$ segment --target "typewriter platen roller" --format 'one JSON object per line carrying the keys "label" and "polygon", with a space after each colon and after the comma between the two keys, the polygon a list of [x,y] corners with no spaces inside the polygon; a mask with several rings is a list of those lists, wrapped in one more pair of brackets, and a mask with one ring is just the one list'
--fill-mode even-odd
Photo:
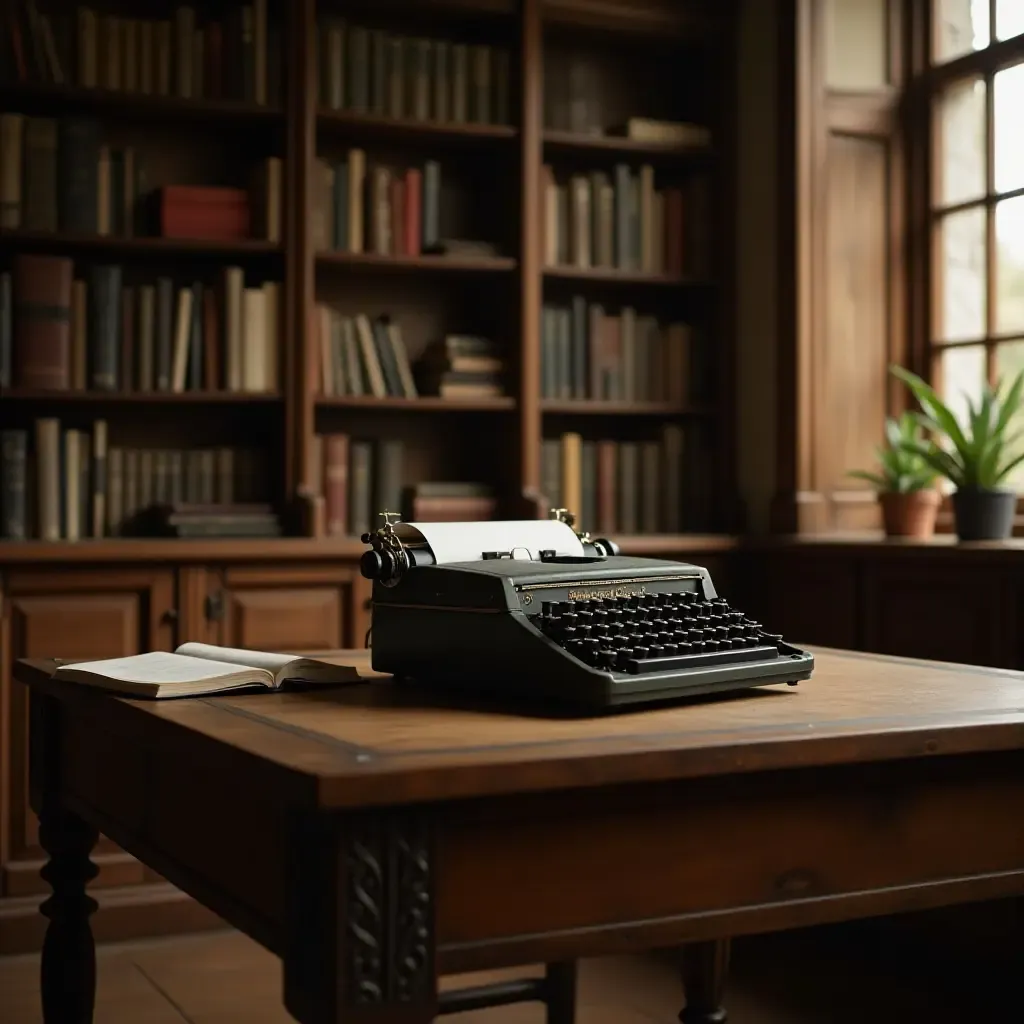
{"label": "typewriter platen roller", "polygon": [[809,679],[813,669],[812,655],[788,644],[718,596],[706,568],[668,560],[622,556],[614,542],[574,532],[572,515],[555,509],[552,520],[469,523],[402,523],[385,514],[385,525],[362,539],[370,546],[361,563],[362,574],[373,581],[372,668],[421,683],[522,696],[590,710]]}

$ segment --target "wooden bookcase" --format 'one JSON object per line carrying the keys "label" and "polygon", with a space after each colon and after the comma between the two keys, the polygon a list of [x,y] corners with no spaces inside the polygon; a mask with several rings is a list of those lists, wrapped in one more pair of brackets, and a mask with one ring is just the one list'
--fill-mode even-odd
{"label": "wooden bookcase", "polygon": [[[246,284],[278,281],[278,321],[266,331],[278,357],[273,390],[140,390],[135,380],[112,391],[4,388],[7,425],[27,427],[41,416],[60,416],[61,428],[107,419],[110,447],[255,443],[266,472],[265,491],[284,515],[286,534],[316,536],[336,530],[303,505],[324,492],[322,434],[401,444],[400,482],[471,481],[493,488],[499,517],[531,516],[578,494],[545,458],[580,460],[584,492],[577,513],[586,528],[622,535],[668,535],[736,532],[732,362],[732,22],[730,5],[646,1],[362,3],[268,2],[269,42],[282,52],[264,63],[283,76],[262,101],[144,94],[137,88],[80,88],[73,46],[62,61],[63,85],[28,61],[29,82],[9,81],[0,92],[0,111],[44,118],[94,117],[110,149],[131,145],[145,164],[149,191],[174,183],[243,185],[254,161],[277,156],[282,177],[276,234],[230,240],[79,234],[26,227],[0,228],[0,259],[31,252],[73,258],[77,278],[98,262],[120,265],[125,285],[166,275],[215,285],[226,264],[243,269]],[[447,334],[482,336],[500,346],[501,393],[447,399],[419,387],[417,397],[324,387],[321,308],[345,318],[386,316],[397,325],[410,363]],[[432,162],[440,171],[439,236],[490,244],[490,252],[426,253],[419,240],[410,252],[396,217],[391,240],[376,237],[374,168],[387,167],[394,188]],[[323,169],[346,166],[354,149],[365,166],[360,244],[332,238],[335,204],[323,207]],[[427,75],[418,86],[413,62],[397,97],[373,80],[377,40],[396,30],[405,38],[430,40]],[[712,144],[675,144],[609,133],[633,116],[692,121],[708,130]],[[615,240],[616,177],[623,170],[633,178],[636,225],[650,217],[637,253]],[[448,104],[459,88],[433,66],[440,48],[469,53],[464,111],[437,109],[439,92]],[[664,475],[679,459],[660,455],[656,477],[644,480],[643,452],[667,428],[685,442],[683,478]],[[353,98],[351,37],[363,29],[369,96]],[[477,110],[473,59],[479,46],[495,57],[483,88],[493,109]],[[655,516],[621,508],[632,491],[642,510],[674,483],[679,505]],[[575,360],[584,331],[590,335],[589,368],[564,367],[566,330]],[[194,24],[230,23],[224,6],[199,7]],[[178,70],[175,33],[169,58],[172,94]],[[361,523],[346,522],[340,533],[358,537]],[[106,8],[96,18],[101,55]],[[389,214],[407,215],[392,192]],[[613,445],[632,447],[633,468]],[[75,8],[53,5],[53,23]],[[345,67],[331,71],[332,44]],[[671,236],[683,238],[673,267]],[[581,239],[579,212],[593,223]],[[552,202],[549,183],[560,185],[562,198]],[[604,488],[603,516],[596,511],[598,489]],[[647,171],[658,195],[644,192]],[[130,17],[131,5],[108,9]]]}
{"label": "wooden bookcase", "polygon": [[[0,77],[0,112],[29,118],[89,118],[111,150],[131,147],[146,170],[145,192],[172,185],[247,187],[260,161],[277,158],[282,185],[273,216],[262,195],[252,203],[253,231],[230,241],[156,237],[149,220],[130,234],[63,229],[60,212],[42,229],[36,218],[0,219],[0,273],[11,271],[19,255],[44,255],[72,260],[75,279],[87,280],[95,265],[120,265],[123,283],[139,290],[169,277],[177,290],[196,281],[222,299],[225,268],[241,268],[246,289],[276,283],[276,323],[264,329],[272,343],[262,370],[246,387],[228,386],[228,359],[187,369],[184,390],[141,388],[138,352],[133,358],[134,386],[65,390],[5,384],[0,398],[0,430],[25,429],[31,438],[38,419],[57,418],[62,431],[106,423],[108,454],[114,448],[162,451],[224,448],[256,453],[247,497],[272,500],[287,535],[271,539],[154,539],[112,536],[41,540],[32,520],[26,540],[0,540],[0,953],[33,948],[41,940],[38,895],[43,891],[33,819],[27,805],[26,700],[10,679],[10,662],[23,656],[110,657],[192,640],[301,650],[362,644],[369,621],[368,588],[358,574],[358,525],[350,514],[340,533],[326,512],[324,437],[402,449],[390,496],[371,486],[367,518],[378,499],[392,502],[396,481],[403,486],[437,481],[482,483],[495,497],[498,519],[544,516],[553,502],[577,504],[583,527],[617,537],[626,552],[669,555],[710,565],[718,581],[742,519],[738,514],[734,471],[733,305],[735,21],[733,4],[711,0],[266,0],[267,58],[255,60],[247,79],[234,72],[234,1],[192,5],[192,30],[220,23],[220,35],[204,34],[202,88],[181,96],[173,42],[181,5],[93,0],[98,41],[95,85],[81,86],[72,0],[38,0],[32,9],[72,27],[52,31],[64,81],[37,69],[53,63],[45,42],[38,53],[24,21],[21,56],[30,75]],[[348,25],[455,45],[491,46],[489,113],[472,91],[474,67],[468,55],[467,112],[438,118],[432,88],[403,90],[401,107],[368,102],[362,110],[332,94],[325,28],[333,17]],[[324,386],[323,325],[328,307],[337,319],[388,315],[412,364],[447,334],[490,338],[500,346],[500,391],[456,398],[432,394],[427,377],[416,377],[417,398]],[[687,239],[700,229],[706,241],[689,247],[682,264],[661,230],[633,262],[578,260],[582,240],[552,250],[550,183],[612,182],[622,166],[639,181],[642,167],[653,170],[653,188],[687,196],[682,208]],[[371,197],[374,166],[392,170],[392,182],[440,167],[438,238],[486,243],[446,254],[424,253],[421,204],[417,245],[405,245],[408,193],[387,187],[402,245],[378,245],[371,203],[364,200],[363,251],[335,242],[336,223],[324,225],[325,167],[347,166],[352,149],[364,153]],[[107,843],[99,856],[97,934],[111,938],[199,926],[208,919],[149,872]],[[110,17],[170,22],[169,90],[126,88],[141,81],[138,33],[132,57],[121,33],[119,56],[105,55]],[[595,318],[612,360],[602,372],[568,383],[563,361],[573,305]],[[685,323],[692,356],[649,366],[628,388],[612,365],[623,339],[622,310],[650,356],[668,344],[668,327]],[[608,133],[632,116],[694,122],[710,130],[711,145],[675,145]],[[682,431],[682,457],[654,451],[666,431]],[[596,217],[592,243],[607,248],[608,227]],[[223,308],[215,304],[220,347],[227,345]],[[9,14],[0,15],[0,47],[9,45]],[[623,445],[634,452],[634,474],[621,469]],[[684,473],[692,433],[701,457]],[[681,492],[670,509],[663,498],[673,480]],[[568,478],[552,457],[580,464]],[[120,60],[115,88],[104,60]],[[252,83],[259,74],[268,76],[257,102]],[[692,198],[690,182],[705,181],[703,197]],[[651,204],[650,179],[635,202]]]}

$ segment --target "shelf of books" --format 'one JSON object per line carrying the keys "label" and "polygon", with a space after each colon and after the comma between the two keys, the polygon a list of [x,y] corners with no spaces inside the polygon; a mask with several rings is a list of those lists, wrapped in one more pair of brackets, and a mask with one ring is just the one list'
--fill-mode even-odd
{"label": "shelf of books", "polygon": [[0,25],[5,73],[0,89],[0,376],[3,410],[2,533],[7,540],[71,541],[137,535],[161,529],[160,518],[184,504],[223,510],[269,504],[278,487],[282,382],[280,318],[284,295],[282,46],[280,11],[263,3],[206,14],[186,5],[164,13],[142,4],[115,8],[33,4],[13,6]]}
{"label": "shelf of books", "polygon": [[325,533],[357,535],[379,525],[376,513],[388,508],[408,519],[482,519],[500,515],[509,465],[515,465],[516,387],[510,371],[520,344],[515,313],[518,277],[519,124],[510,43],[516,22],[508,13],[482,17],[474,10],[447,9],[430,18],[395,19],[390,9],[320,3],[316,20],[317,148],[311,201],[317,259],[315,327],[311,341],[316,395],[316,431],[310,457],[313,493],[322,494]]}
{"label": "shelf of books", "polygon": [[727,266],[713,244],[726,173],[717,83],[732,71],[716,59],[715,32],[679,29],[621,32],[616,3],[483,0],[429,3],[256,0],[246,4],[155,6],[97,1],[94,5],[32,3],[0,17],[0,378],[3,404],[0,543],[167,535],[184,510],[223,524],[223,535],[274,536],[297,530],[289,510],[299,495],[314,508],[301,527],[312,538],[357,538],[385,508],[418,519],[474,519],[523,515],[523,494],[542,492],[546,505],[575,508],[587,530],[633,538],[645,551],[680,549],[680,536],[725,532],[731,465]]}
{"label": "shelf of books", "polygon": [[718,309],[727,292],[712,240],[716,227],[718,145],[715,101],[715,50],[706,41],[623,33],[620,24],[580,27],[551,16],[543,29],[543,122],[539,216],[543,293],[538,342],[540,351],[541,491],[580,513],[582,522],[599,535],[655,538],[684,533],[703,533],[721,527],[721,492],[714,462],[722,457],[721,356],[731,342],[719,330]]}

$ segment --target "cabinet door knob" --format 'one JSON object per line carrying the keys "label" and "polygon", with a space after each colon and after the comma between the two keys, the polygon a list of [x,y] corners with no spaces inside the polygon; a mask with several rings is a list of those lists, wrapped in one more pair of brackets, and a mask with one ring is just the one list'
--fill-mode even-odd
{"label": "cabinet door knob", "polygon": [[162,622],[167,623],[173,623],[178,621],[179,617],[179,611],[175,608],[171,608],[165,610],[162,616]]}
{"label": "cabinet door knob", "polygon": [[211,621],[218,621],[224,618],[225,604],[224,596],[222,591],[217,591],[208,595],[205,602],[205,610],[207,619]]}

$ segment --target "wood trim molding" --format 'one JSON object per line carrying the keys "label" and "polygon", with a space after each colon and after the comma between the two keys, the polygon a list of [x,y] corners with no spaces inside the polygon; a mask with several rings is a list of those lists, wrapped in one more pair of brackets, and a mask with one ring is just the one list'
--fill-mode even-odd
{"label": "wood trim molding", "polygon": [[825,120],[831,132],[865,135],[877,135],[887,137],[893,134],[898,122],[899,95],[891,89],[880,95],[866,94],[829,94],[824,97]]}
{"label": "wood trim molding", "polygon": [[541,0],[522,0],[519,12],[520,51],[519,110],[521,133],[520,168],[520,268],[521,282],[519,315],[521,336],[520,357],[520,437],[518,497],[538,491],[540,481],[541,414],[539,401],[541,372],[539,327],[541,304],[540,174],[543,130],[543,45]]}
{"label": "wood trim molding", "polygon": [[288,51],[292,56],[285,70],[287,122],[286,133],[286,194],[295,197],[286,205],[285,250],[288,287],[285,294],[284,330],[286,394],[289,400],[286,411],[285,475],[288,495],[305,492],[313,478],[311,439],[314,427],[314,397],[308,384],[313,336],[307,319],[315,308],[315,266],[309,215],[312,177],[316,156],[316,63],[310,51],[316,17],[315,0],[293,0],[288,6]]}
{"label": "wood trim molding", "polygon": [[[214,930],[228,927],[223,920],[183,892],[167,883],[161,883],[92,890],[91,894],[99,906],[90,921],[96,942],[118,942],[154,936],[164,936]],[[0,956],[38,952],[42,947],[47,920],[38,911],[41,896],[27,896],[0,901]]]}

